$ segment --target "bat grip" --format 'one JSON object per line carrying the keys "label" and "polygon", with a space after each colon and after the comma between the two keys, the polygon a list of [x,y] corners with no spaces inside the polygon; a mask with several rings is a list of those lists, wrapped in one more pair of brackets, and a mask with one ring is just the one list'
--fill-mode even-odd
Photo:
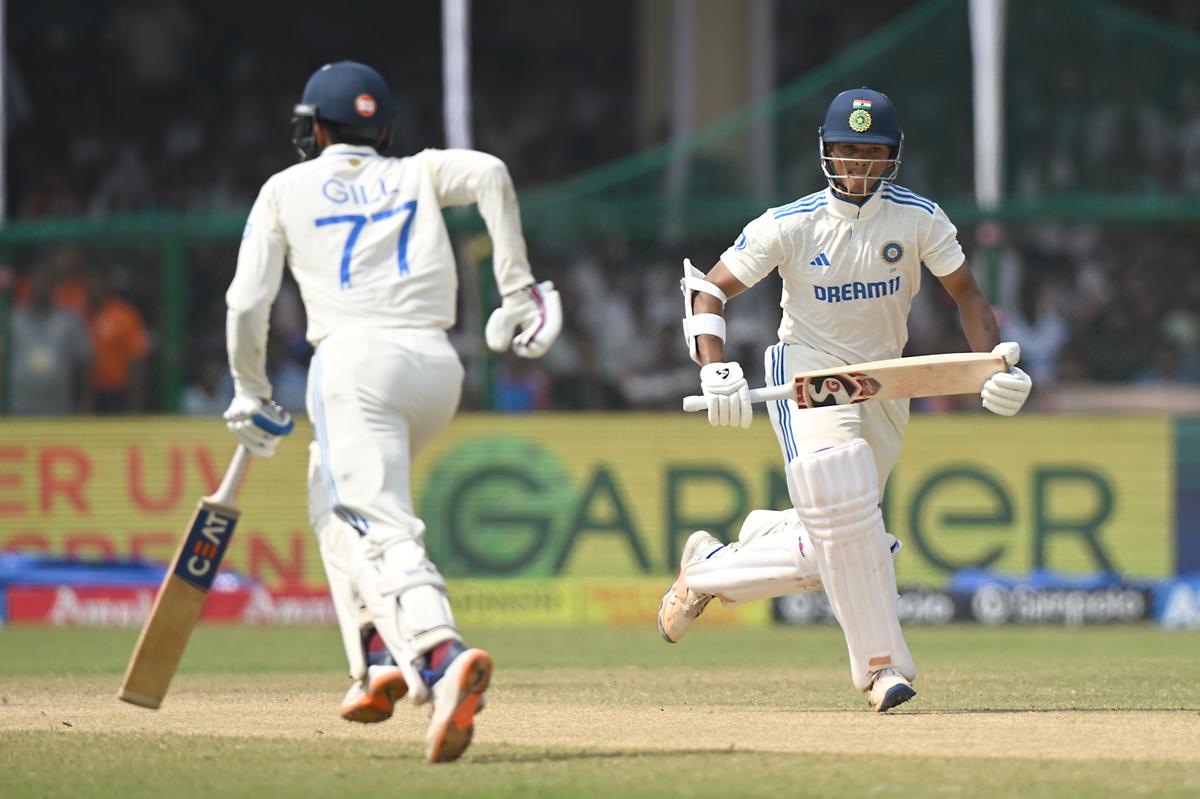
{"label": "bat grip", "polygon": [[223,505],[232,506],[249,460],[249,454],[245,446],[239,444],[216,492],[210,498],[212,502]]}
{"label": "bat grip", "polygon": [[[777,401],[791,399],[794,393],[793,385],[789,383],[784,385],[758,388],[749,390],[749,398],[752,403]],[[707,403],[704,397],[700,395],[690,395],[683,398],[683,411],[688,412],[695,412],[707,410]]]}

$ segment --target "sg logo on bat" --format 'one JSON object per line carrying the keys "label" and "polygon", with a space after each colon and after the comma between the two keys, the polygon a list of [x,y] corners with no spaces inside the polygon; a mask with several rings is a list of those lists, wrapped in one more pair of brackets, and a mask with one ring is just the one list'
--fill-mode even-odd
{"label": "sg logo on bat", "polygon": [[175,575],[205,592],[211,587],[237,521],[237,516],[205,507],[197,515],[185,541],[174,571]]}
{"label": "sg logo on bat", "polygon": [[861,403],[866,401],[876,394],[882,386],[877,380],[860,371],[835,375],[797,378],[795,387],[796,401],[800,408],[810,408]]}

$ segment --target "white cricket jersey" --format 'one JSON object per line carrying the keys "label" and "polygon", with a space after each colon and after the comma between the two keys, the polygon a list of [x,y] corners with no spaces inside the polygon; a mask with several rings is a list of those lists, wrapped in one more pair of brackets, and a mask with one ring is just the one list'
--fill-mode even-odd
{"label": "white cricket jersey", "polygon": [[720,259],[738,280],[749,287],[777,268],[783,280],[781,342],[804,345],[852,363],[900,357],[907,338],[907,318],[913,298],[919,289],[922,263],[936,276],[946,276],[965,263],[955,228],[937,204],[895,184],[886,184],[860,206],[837,197],[829,187],[782,207],[772,208],[747,225],[733,246],[726,250]]}
{"label": "white cricket jersey", "polygon": [[226,295],[229,312],[227,331],[231,367],[240,393],[269,397],[264,364],[269,309],[279,289],[285,258],[299,287],[308,319],[307,338],[314,346],[335,330],[369,327],[415,327],[447,329],[455,324],[457,281],[455,258],[441,208],[477,203],[492,240],[494,270],[501,295],[532,284],[515,194],[505,164],[491,155],[469,150],[426,150],[406,158],[382,157],[370,148],[339,144],[326,147],[318,157],[295,165],[272,176],[262,188],[246,224],[234,279]]}

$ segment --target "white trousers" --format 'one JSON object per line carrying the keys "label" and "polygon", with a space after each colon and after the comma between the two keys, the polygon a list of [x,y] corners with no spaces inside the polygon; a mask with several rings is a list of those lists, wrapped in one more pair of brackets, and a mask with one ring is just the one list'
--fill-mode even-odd
{"label": "white trousers", "polygon": [[308,412],[313,424],[321,462],[314,471],[318,483],[310,486],[310,502],[328,503],[337,515],[369,539],[382,542],[404,539],[422,540],[425,524],[415,515],[411,486],[411,469],[414,456],[449,424],[458,406],[464,372],[460,359],[443,332],[437,329],[377,328],[334,333],[319,344],[309,369]]}
{"label": "white trousers", "polygon": [[444,641],[460,639],[440,573],[424,552],[424,523],[416,516],[410,487],[413,457],[446,427],[458,408],[464,368],[442,330],[430,329],[376,329],[343,331],[322,340],[310,366],[308,408],[316,440],[310,448],[309,511],[329,580],[352,678],[362,680],[367,670],[361,637],[364,612],[407,676],[412,702],[421,703],[428,695],[417,671],[420,655]]}
{"label": "white trousers", "polygon": [[[768,413],[787,465],[796,457],[860,438],[867,441],[875,462],[881,493],[900,455],[905,427],[909,418],[909,404],[907,400],[900,400],[800,410],[792,399],[768,403]],[[783,385],[789,383],[793,374],[797,372],[846,366],[838,358],[802,345],[779,343],[766,349],[764,359],[767,385]],[[787,470],[790,495],[793,505],[798,504],[791,471]]]}

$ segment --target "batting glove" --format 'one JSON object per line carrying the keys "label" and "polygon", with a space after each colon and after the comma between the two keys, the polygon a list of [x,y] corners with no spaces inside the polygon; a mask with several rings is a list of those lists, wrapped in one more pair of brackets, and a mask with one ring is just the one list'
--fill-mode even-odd
{"label": "batting glove", "polygon": [[223,416],[228,428],[235,438],[253,454],[260,457],[269,457],[273,455],[280,438],[292,432],[295,424],[289,414],[277,403],[272,400],[242,396],[236,396]]}
{"label": "batting glove", "polygon": [[997,345],[991,352],[1002,356],[1009,367],[1009,371],[996,373],[984,383],[981,393],[983,407],[996,414],[1004,416],[1013,416],[1022,408],[1032,388],[1032,381],[1028,374],[1016,366],[1020,357],[1020,348],[1016,342],[1004,342]]}
{"label": "batting glove", "polygon": [[501,306],[490,315],[485,330],[485,339],[490,349],[497,352],[503,352],[511,346],[516,355],[526,358],[538,358],[545,354],[560,333],[562,325],[562,314],[560,298],[551,281],[545,281],[508,294],[503,298]]}
{"label": "batting glove", "polygon": [[708,364],[702,367],[700,372],[702,393],[707,403],[708,417],[710,424],[717,426],[739,426],[747,429],[751,424],[753,413],[749,397],[749,388],[740,365],[735,362],[717,363]]}

